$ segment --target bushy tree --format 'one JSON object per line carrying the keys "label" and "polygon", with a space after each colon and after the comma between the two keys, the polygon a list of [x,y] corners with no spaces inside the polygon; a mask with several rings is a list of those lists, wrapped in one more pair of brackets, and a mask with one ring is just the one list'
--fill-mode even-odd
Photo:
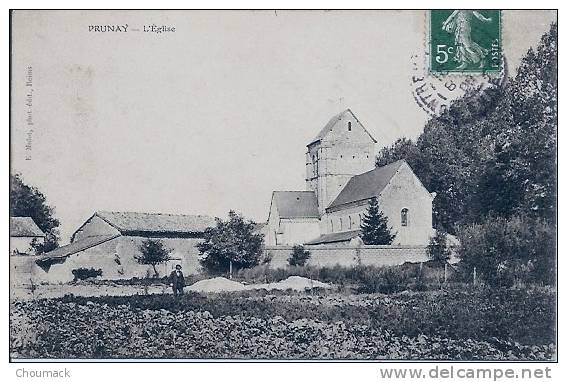
{"label": "bushy tree", "polygon": [[292,252],[289,259],[288,260],[289,265],[292,266],[304,266],[310,257],[311,255],[309,251],[305,249],[302,245],[294,245],[292,249]]}
{"label": "bushy tree", "polygon": [[429,243],[427,247],[427,253],[430,259],[434,261],[441,262],[447,262],[450,258],[451,254],[447,244],[447,233],[443,231],[438,229],[433,237],[431,237]]}
{"label": "bushy tree", "polygon": [[256,224],[252,221],[246,221],[242,216],[231,210],[229,213],[228,220],[216,219],[216,226],[207,228],[204,233],[204,241],[197,245],[201,255],[200,263],[208,270],[214,272],[227,272],[233,267],[237,269],[244,268],[249,268],[259,264],[263,249],[264,240],[263,235],[255,232]]}
{"label": "bushy tree", "polygon": [[553,24],[548,33],[544,34],[537,48],[528,50],[522,61],[514,78],[509,79],[500,87],[467,94],[461,99],[454,101],[444,113],[428,121],[423,132],[414,143],[403,138],[383,150],[377,156],[377,165],[385,165],[399,159],[405,159],[428,190],[438,194],[433,202],[433,225],[454,234],[458,226],[482,222],[488,215],[510,217],[524,213],[554,222],[557,208],[556,160],[557,154],[557,25]]}
{"label": "bushy tree", "polygon": [[470,275],[476,266],[479,276],[492,285],[513,285],[521,282],[553,284],[556,270],[555,263],[555,229],[552,224],[542,219],[524,214],[507,218],[496,216],[489,216],[483,223],[469,225],[461,228],[458,235],[460,243],[458,254],[461,259],[461,265]]}
{"label": "bushy tree", "polygon": [[167,248],[161,240],[148,238],[142,242],[139,248],[140,253],[135,256],[136,260],[141,264],[147,265],[151,265],[154,271],[154,275],[156,278],[159,277],[159,273],[157,270],[156,266],[160,264],[164,263],[170,260],[171,249]]}
{"label": "bushy tree", "polygon": [[404,159],[409,163],[414,163],[414,158],[419,155],[418,149],[415,143],[410,139],[404,138],[397,139],[390,147],[384,147],[378,154],[376,160],[376,166],[381,167],[399,160]]}
{"label": "bushy tree", "polygon": [[10,216],[15,217],[31,217],[40,229],[47,235],[44,243],[36,241],[31,243],[37,254],[48,252],[58,247],[59,239],[59,233],[57,229],[60,223],[55,217],[55,213],[54,208],[48,205],[45,197],[38,188],[25,184],[22,179],[20,174],[10,175]]}
{"label": "bushy tree", "polygon": [[[493,212],[501,216],[508,216],[524,212],[534,216],[554,221],[556,212],[557,106],[557,25],[553,24],[549,32],[544,35],[536,51],[530,49],[524,57],[499,106],[500,119],[496,125],[498,129],[493,136],[494,144],[494,155],[486,165],[479,189],[479,197],[486,201],[477,205],[484,207],[483,213]],[[488,199],[484,194],[490,194]]]}
{"label": "bushy tree", "polygon": [[388,226],[388,220],[387,218],[380,209],[378,201],[376,197],[373,197],[369,202],[369,206],[363,217],[361,225],[362,234],[360,234],[365,245],[390,245],[393,241],[396,235],[391,233],[391,229]]}

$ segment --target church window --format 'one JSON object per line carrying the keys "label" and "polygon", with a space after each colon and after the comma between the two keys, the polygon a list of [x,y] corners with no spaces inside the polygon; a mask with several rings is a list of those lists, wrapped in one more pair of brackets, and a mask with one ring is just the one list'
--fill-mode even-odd
{"label": "church window", "polygon": [[339,228],[340,226],[339,230],[342,231],[343,229],[343,225],[342,218],[343,217],[339,218]]}
{"label": "church window", "polygon": [[351,131],[352,129],[351,123],[349,120],[348,125],[348,131]]}
{"label": "church window", "polygon": [[401,210],[401,226],[408,226],[409,210],[406,208],[405,208]]}
{"label": "church window", "polygon": [[349,216],[349,229],[352,229],[352,218],[353,217]]}

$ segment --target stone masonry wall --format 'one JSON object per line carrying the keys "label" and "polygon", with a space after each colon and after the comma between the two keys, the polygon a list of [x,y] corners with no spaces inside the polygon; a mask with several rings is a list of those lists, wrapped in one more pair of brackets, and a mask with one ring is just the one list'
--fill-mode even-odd
{"label": "stone masonry wall", "polygon": [[[348,267],[358,265],[385,266],[400,265],[407,262],[417,263],[427,261],[428,259],[426,246],[370,246],[354,247],[334,245],[335,246],[328,245],[326,246],[305,246],[304,248],[310,252],[311,256],[307,264],[319,267],[331,267],[337,265]],[[292,252],[292,246],[271,246],[265,248],[265,255],[271,257],[270,267],[275,269],[288,266],[288,259]]]}

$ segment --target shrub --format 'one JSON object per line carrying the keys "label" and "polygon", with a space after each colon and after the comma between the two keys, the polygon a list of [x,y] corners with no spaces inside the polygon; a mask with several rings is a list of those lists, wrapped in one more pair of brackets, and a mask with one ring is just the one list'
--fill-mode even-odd
{"label": "shrub", "polygon": [[449,260],[451,254],[448,248],[447,243],[447,233],[441,230],[437,229],[435,235],[431,238],[427,247],[427,254],[431,260],[441,262],[445,262]]}
{"label": "shrub", "polygon": [[486,282],[492,285],[499,285],[508,286],[529,283],[536,283],[553,284],[555,275],[555,230],[551,224],[543,220],[526,216],[515,216],[510,218],[492,217],[487,218],[483,223],[470,225],[461,228],[458,233],[461,245],[458,251],[459,256],[462,260],[462,266],[468,274],[472,274],[473,268],[477,269],[478,275]]}
{"label": "shrub", "polygon": [[[422,267],[418,264],[408,263],[397,266],[378,267],[362,265],[351,267],[336,265],[331,267],[295,266],[290,266],[286,268],[272,269],[267,265],[263,265],[237,271],[236,278],[240,281],[251,283],[260,283],[277,282],[292,276],[300,276],[334,284],[341,290],[345,288],[353,290],[359,293],[394,293],[405,290],[416,290],[437,289],[441,287],[440,279],[443,273],[443,268],[440,263],[432,262],[426,262]],[[454,279],[455,270],[451,269],[450,277]],[[421,271],[423,267],[423,276]]]}
{"label": "shrub", "polygon": [[364,293],[386,293],[384,294],[399,292],[407,289],[409,285],[415,284],[419,279],[419,269],[417,265],[408,264],[408,265],[385,267],[360,267],[358,278],[360,282],[359,292]]}
{"label": "shrub", "polygon": [[292,251],[291,255],[288,261],[289,265],[292,266],[305,266],[306,263],[310,257],[311,256],[309,251],[305,250],[303,246],[301,245],[294,245]]}
{"label": "shrub", "polygon": [[100,269],[88,268],[77,268],[79,269],[74,269],[71,271],[74,276],[74,281],[81,280],[85,280],[89,278],[95,278],[99,276],[102,276],[102,270]]}

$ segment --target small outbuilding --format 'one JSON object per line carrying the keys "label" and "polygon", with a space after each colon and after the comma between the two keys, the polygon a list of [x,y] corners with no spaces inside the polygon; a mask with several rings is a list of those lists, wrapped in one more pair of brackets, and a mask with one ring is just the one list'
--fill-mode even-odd
{"label": "small outbuilding", "polygon": [[35,242],[39,244],[45,242],[45,234],[37,225],[31,217],[10,217],[10,254],[15,255],[28,255],[33,254],[32,244]]}
{"label": "small outbuilding", "polygon": [[124,212],[114,212],[100,211],[92,215],[73,233],[70,244],[57,248],[43,256],[35,262],[45,270],[47,282],[67,282],[73,279],[72,270],[80,268],[102,269],[102,279],[127,279],[135,277],[143,278],[154,274],[151,266],[139,264],[136,259],[143,241],[148,238],[161,240],[170,251],[171,260],[157,268],[161,277],[165,276],[178,264],[182,265],[185,274],[197,273],[200,269],[197,244],[203,241],[204,230],[216,224],[214,218],[202,215],[180,215],[156,213]]}

